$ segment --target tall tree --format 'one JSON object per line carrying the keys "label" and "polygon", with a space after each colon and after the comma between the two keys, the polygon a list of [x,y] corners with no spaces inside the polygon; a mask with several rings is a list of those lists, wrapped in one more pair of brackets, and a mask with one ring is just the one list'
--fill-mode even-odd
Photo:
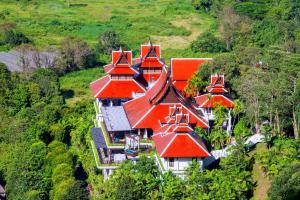
{"label": "tall tree", "polygon": [[229,52],[232,48],[232,45],[236,37],[237,33],[238,26],[240,25],[241,17],[237,14],[235,12],[230,6],[224,6],[222,11],[219,15],[220,26],[220,30],[221,36],[226,44],[226,48]]}

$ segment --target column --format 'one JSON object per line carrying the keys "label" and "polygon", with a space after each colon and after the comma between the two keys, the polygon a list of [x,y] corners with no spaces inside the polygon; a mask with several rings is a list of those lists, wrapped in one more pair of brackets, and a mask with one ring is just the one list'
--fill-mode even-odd
{"label": "column", "polygon": [[141,132],[139,128],[138,130],[138,136],[142,135],[141,134]]}
{"label": "column", "polygon": [[148,133],[147,128],[145,128],[144,135],[144,137],[142,138],[147,139],[148,137]]}
{"label": "column", "polygon": [[113,101],[114,100],[110,99],[110,107],[114,106],[113,105]]}

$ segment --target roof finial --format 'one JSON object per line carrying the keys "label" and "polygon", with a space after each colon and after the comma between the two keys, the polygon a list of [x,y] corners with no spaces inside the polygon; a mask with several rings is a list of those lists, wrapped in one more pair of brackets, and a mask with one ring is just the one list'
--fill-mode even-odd
{"label": "roof finial", "polygon": [[151,39],[149,35],[149,40],[148,45],[152,47],[153,45],[151,41]]}
{"label": "roof finial", "polygon": [[123,52],[122,46],[120,46],[119,49],[119,51]]}

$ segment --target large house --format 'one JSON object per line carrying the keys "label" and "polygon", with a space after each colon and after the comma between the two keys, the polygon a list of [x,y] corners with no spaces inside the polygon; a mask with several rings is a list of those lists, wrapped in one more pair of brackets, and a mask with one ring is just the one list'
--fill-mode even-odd
{"label": "large house", "polygon": [[210,115],[215,103],[220,103],[229,109],[233,107],[232,100],[227,96],[225,87],[224,76],[218,75],[212,75],[210,84],[207,89],[209,93],[192,98],[187,96],[184,91],[188,81],[204,62],[213,60],[209,58],[172,58],[170,68],[161,59],[160,45],[149,44],[141,46],[141,54],[139,58],[132,59],[132,51],[112,51],[112,62],[103,68],[108,74],[102,78],[91,83],[92,92],[95,98],[97,115],[95,124],[96,128],[91,129],[100,161],[105,175],[108,176],[115,167],[109,166],[109,164],[121,162],[125,159],[136,159],[139,153],[148,152],[152,149],[156,150],[157,163],[162,171],[170,170],[177,174],[182,175],[186,167],[195,159],[202,167],[203,159],[210,156],[210,154],[201,138],[194,131],[196,127],[208,130],[213,119]]}

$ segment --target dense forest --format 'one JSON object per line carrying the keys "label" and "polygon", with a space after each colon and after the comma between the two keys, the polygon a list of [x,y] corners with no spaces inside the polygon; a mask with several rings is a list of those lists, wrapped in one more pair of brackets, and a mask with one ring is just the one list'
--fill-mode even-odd
{"label": "dense forest", "polygon": [[[129,1],[127,6],[115,0],[112,5],[122,9],[112,10],[113,15],[108,17],[103,15],[104,20],[96,23],[86,18],[85,8],[91,9],[88,4],[96,3],[92,1],[59,1],[27,0],[3,1],[0,5],[0,49],[7,51],[12,49],[20,52],[34,52],[38,55],[45,50],[55,52],[57,56],[53,67],[47,68],[38,65],[39,61],[37,56],[35,68],[30,67],[25,59],[20,62],[22,72],[10,72],[4,64],[0,64],[0,182],[5,188],[8,199],[18,200],[63,199],[242,199],[298,199],[300,195],[300,142],[299,138],[300,120],[300,0],[178,0],[170,2],[155,0],[146,1],[142,0]],[[172,46],[176,46],[178,40],[179,49],[169,47],[162,56],[167,59],[174,56],[181,57],[214,57],[213,62],[204,64],[190,81],[186,91],[192,95],[203,91],[211,73],[225,74],[226,86],[235,100],[233,136],[229,138],[219,127],[223,121],[223,108],[217,106],[217,124],[209,135],[200,130],[195,130],[215,149],[221,148],[233,139],[237,141],[231,155],[221,160],[219,164],[213,168],[200,172],[195,162],[186,171],[186,179],[180,179],[171,173],[161,174],[156,166],[153,158],[141,157],[138,163],[125,162],[112,176],[108,181],[103,182],[101,172],[96,168],[90,145],[90,129],[93,125],[94,109],[88,86],[89,82],[103,75],[102,69],[96,68],[109,60],[109,55],[112,50],[123,46],[137,54],[140,43],[148,42],[149,38],[154,42],[161,42],[167,46],[166,38]],[[242,144],[246,138],[253,133],[260,133],[265,136],[264,143],[250,150]],[[188,27],[184,22],[178,27],[167,20],[185,16],[189,19],[203,20]],[[53,6],[53,16],[46,18],[39,12],[47,12],[45,5]],[[74,16],[75,21],[67,21],[73,17],[59,18],[59,14],[57,9],[66,16]],[[111,8],[100,4],[99,12],[104,13]],[[35,12],[40,21],[33,16],[28,17],[25,12]],[[185,45],[181,45],[179,38],[184,38]],[[153,10],[147,8],[154,4]],[[133,18],[128,14],[133,11]],[[189,37],[195,33],[197,37]]]}

